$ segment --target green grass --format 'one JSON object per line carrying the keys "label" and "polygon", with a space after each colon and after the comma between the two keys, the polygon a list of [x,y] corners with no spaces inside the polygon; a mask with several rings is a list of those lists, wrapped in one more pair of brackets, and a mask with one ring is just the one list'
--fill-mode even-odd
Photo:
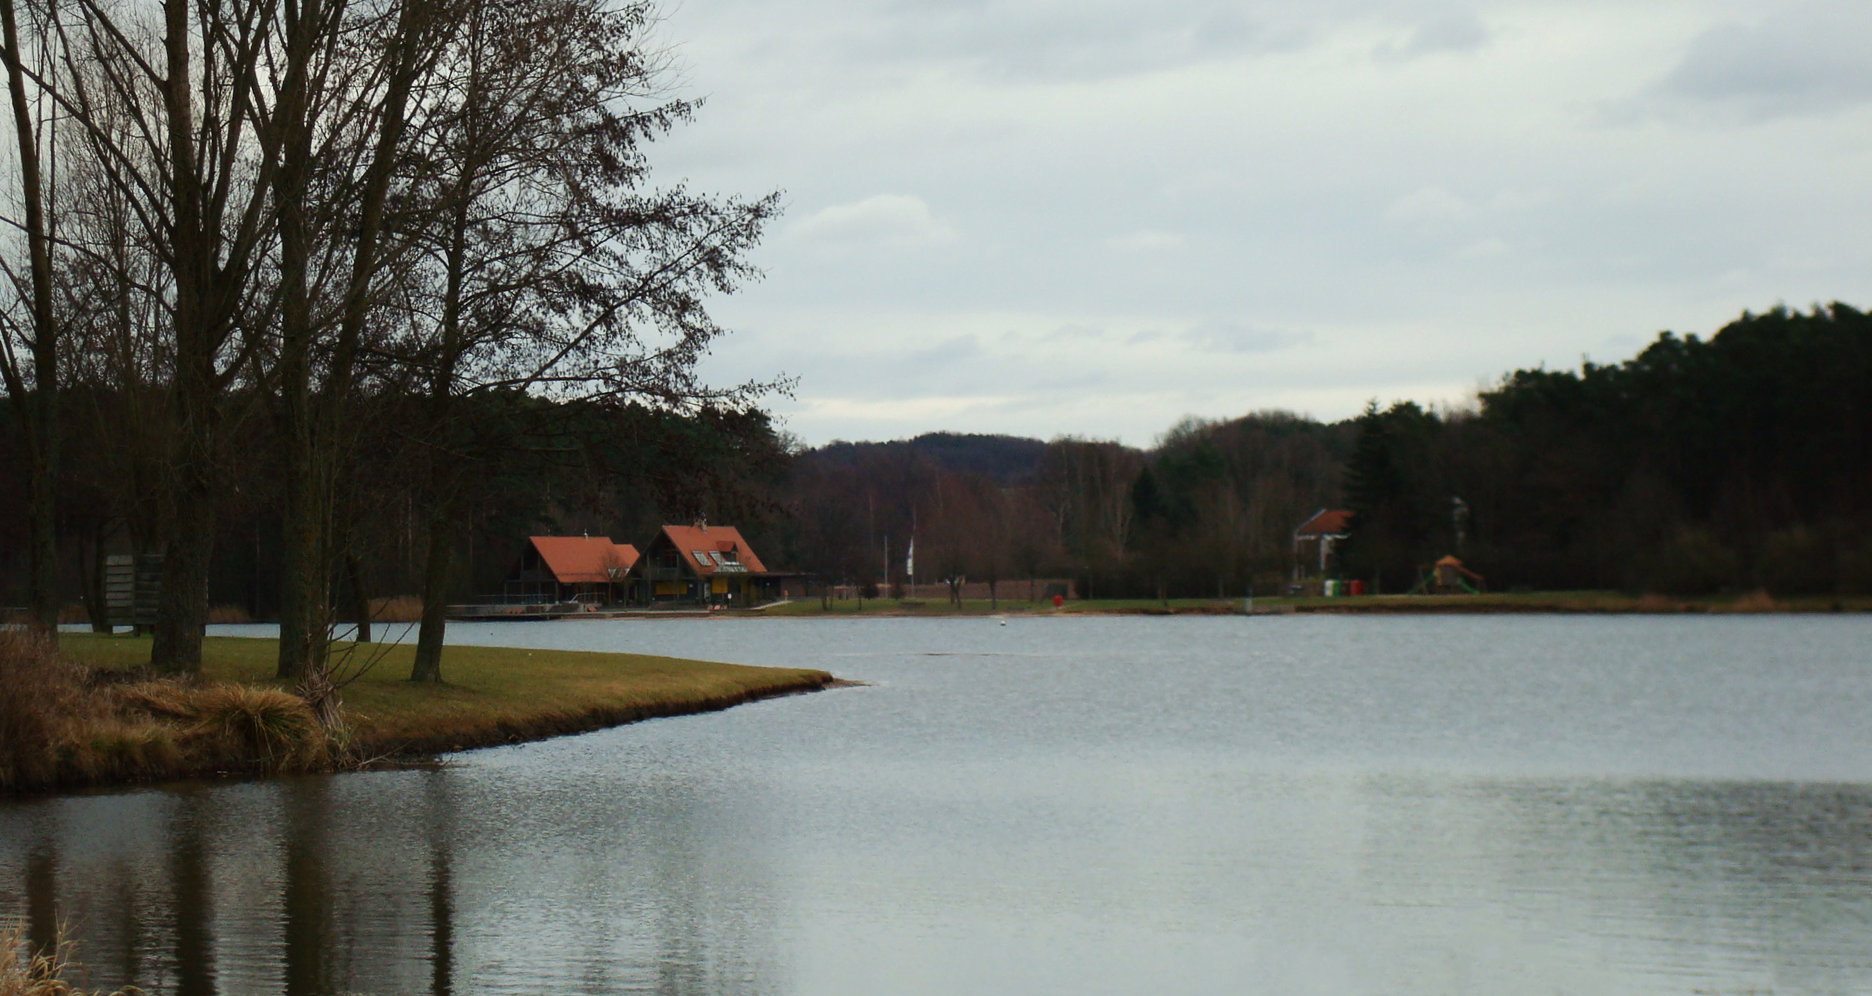
{"label": "green grass", "polygon": [[[833,678],[819,670],[757,667],[641,655],[454,646],[444,649],[442,685],[408,683],[414,646],[359,645],[344,666],[352,669],[368,654],[377,657],[371,666],[342,689],[346,722],[351,726],[352,752],[366,756],[420,753],[515,742],[655,717],[715,710],[757,698],[825,687]],[[248,685],[272,685],[278,646],[276,640],[209,636],[203,645],[205,679]],[[148,660],[148,638],[65,633],[60,650],[76,660],[103,666],[135,668]]]}

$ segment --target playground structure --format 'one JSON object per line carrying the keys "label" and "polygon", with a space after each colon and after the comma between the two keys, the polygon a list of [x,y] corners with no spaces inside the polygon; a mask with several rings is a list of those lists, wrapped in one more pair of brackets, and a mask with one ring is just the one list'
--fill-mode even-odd
{"label": "playground structure", "polygon": [[1431,565],[1419,566],[1420,576],[1416,585],[1410,590],[1408,594],[1479,594],[1486,591],[1486,581],[1483,576],[1466,568],[1459,559],[1452,555],[1446,555]]}

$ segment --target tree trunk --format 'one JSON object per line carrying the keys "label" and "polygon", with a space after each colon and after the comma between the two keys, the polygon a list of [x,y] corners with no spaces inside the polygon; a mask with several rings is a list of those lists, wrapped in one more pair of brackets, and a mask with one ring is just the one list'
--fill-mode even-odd
{"label": "tree trunk", "polygon": [[[30,444],[31,501],[29,515],[29,598],[31,627],[40,637],[56,644],[59,609],[57,573],[55,455],[56,440],[45,438],[54,420],[51,386],[42,385],[35,390],[34,442]],[[48,372],[41,372],[41,380],[52,375]]]}
{"label": "tree trunk", "polygon": [[199,673],[207,613],[208,571],[212,550],[214,521],[209,483],[202,474],[184,473],[176,486],[171,527],[164,548],[163,576],[150,662],[158,670],[180,673]]}
{"label": "tree trunk", "polygon": [[[321,624],[325,599],[324,571],[319,552],[319,524],[309,469],[300,462],[311,455],[299,451],[288,455],[281,512],[281,610],[276,679],[296,683],[323,660],[325,629]],[[288,445],[297,450],[299,440],[290,440]]]}
{"label": "tree trunk", "polygon": [[113,632],[105,588],[106,542],[112,530],[100,522],[94,528],[88,556],[89,563],[83,578],[87,614],[92,632],[107,634]]}
{"label": "tree trunk", "polygon": [[364,586],[361,562],[355,551],[347,549],[344,559],[352,618],[355,626],[354,641],[358,643],[372,643],[372,616],[369,596]]}
{"label": "tree trunk", "polygon": [[439,683],[442,679],[440,669],[445,630],[452,548],[452,502],[442,501],[432,511],[429,524],[428,544],[422,596],[423,606],[416,651],[409,681]]}

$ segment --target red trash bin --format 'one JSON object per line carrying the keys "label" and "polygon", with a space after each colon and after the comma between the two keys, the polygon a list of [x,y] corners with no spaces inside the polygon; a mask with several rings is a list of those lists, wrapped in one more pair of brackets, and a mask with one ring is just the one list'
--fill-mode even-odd
{"label": "red trash bin", "polygon": [[1362,596],[1364,593],[1364,582],[1359,579],[1355,579],[1350,582],[1350,595],[1355,596]]}

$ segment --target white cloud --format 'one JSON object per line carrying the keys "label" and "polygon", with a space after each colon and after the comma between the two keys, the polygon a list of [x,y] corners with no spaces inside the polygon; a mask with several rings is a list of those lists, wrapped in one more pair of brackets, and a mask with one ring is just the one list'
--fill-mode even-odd
{"label": "white cloud", "polygon": [[1421,225],[1450,223],[1466,220],[1475,213],[1475,208],[1466,200],[1440,187],[1424,187],[1391,202],[1384,212],[1385,219],[1393,223]]}
{"label": "white cloud", "polygon": [[915,195],[880,194],[856,202],[824,208],[793,224],[788,231],[791,236],[810,242],[845,247],[885,246],[898,248],[939,245],[955,241],[957,235],[951,227],[937,219],[924,199]]}
{"label": "white cloud", "polygon": [[1490,32],[1474,9],[1467,8],[1430,13],[1425,19],[1411,26],[1404,40],[1380,46],[1376,51],[1378,58],[1389,61],[1407,60],[1435,54],[1474,52],[1490,40]]}
{"label": "white cloud", "polygon": [[1490,236],[1471,243],[1457,251],[1456,258],[1463,260],[1479,260],[1500,257],[1510,253],[1510,245],[1499,237]]}
{"label": "white cloud", "polygon": [[1141,230],[1124,235],[1109,237],[1100,241],[1102,246],[1106,249],[1122,253],[1149,253],[1169,251],[1182,248],[1187,240],[1183,235],[1176,233],[1146,230]]}

